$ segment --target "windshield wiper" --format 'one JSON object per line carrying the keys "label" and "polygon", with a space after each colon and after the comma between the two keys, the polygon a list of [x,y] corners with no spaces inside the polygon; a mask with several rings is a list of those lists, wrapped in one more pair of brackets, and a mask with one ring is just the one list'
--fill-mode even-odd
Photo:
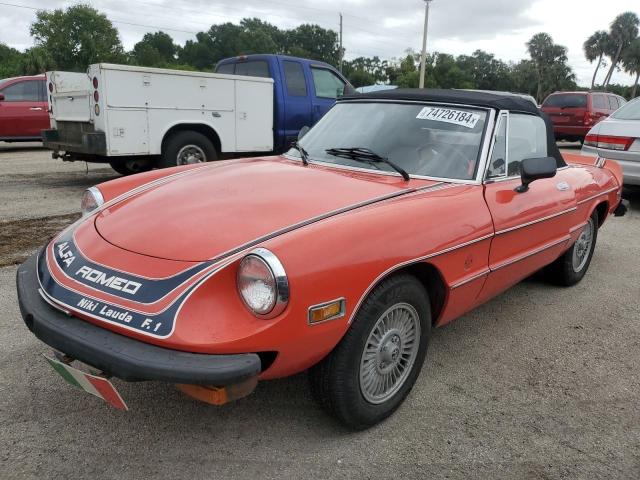
{"label": "windshield wiper", "polygon": [[330,155],[349,158],[355,160],[360,160],[370,164],[383,163],[387,164],[400,174],[405,181],[409,181],[411,176],[402,168],[387,158],[380,155],[368,148],[362,147],[350,147],[348,148],[329,148],[324,151]]}
{"label": "windshield wiper", "polygon": [[306,150],[296,141],[291,144],[291,148],[293,148],[297,150],[300,154],[302,161],[305,166],[309,164],[308,154]]}

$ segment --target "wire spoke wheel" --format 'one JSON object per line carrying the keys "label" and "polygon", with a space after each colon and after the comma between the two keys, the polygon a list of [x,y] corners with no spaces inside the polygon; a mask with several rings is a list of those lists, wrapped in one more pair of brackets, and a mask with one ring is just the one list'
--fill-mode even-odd
{"label": "wire spoke wheel", "polygon": [[594,236],[594,223],[592,218],[590,218],[584,228],[577,240],[573,249],[572,264],[573,269],[576,273],[581,271],[585,266],[588,260]]}
{"label": "wire spoke wheel", "polygon": [[386,310],[378,319],[370,333],[361,357],[359,379],[361,392],[367,402],[374,404],[380,404],[394,396],[403,385],[412,369],[415,362],[420,343],[420,323],[419,316],[414,307],[407,303],[397,303]]}

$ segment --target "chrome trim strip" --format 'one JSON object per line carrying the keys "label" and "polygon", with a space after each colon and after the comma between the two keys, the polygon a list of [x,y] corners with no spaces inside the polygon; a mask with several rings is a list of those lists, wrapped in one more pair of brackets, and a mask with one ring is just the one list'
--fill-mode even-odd
{"label": "chrome trim strip", "polygon": [[396,270],[410,264],[415,263],[431,258],[480,242],[494,237],[494,233],[491,233],[463,243],[435,252],[409,260],[402,262],[390,267],[376,277],[363,293],[356,305],[349,319],[348,324],[352,322],[357,310],[373,287],[384,277],[395,270]]}
{"label": "chrome trim strip", "polygon": [[451,285],[450,286],[451,289],[455,289],[465,285],[473,281],[481,278],[487,275],[491,272],[489,269],[487,269],[464,280]]}
{"label": "chrome trim strip", "polygon": [[579,230],[584,227],[587,223],[588,222],[583,222],[571,228],[570,227],[569,233],[571,234],[578,230]]}
{"label": "chrome trim strip", "polygon": [[[269,312],[262,314],[255,312],[246,302],[242,294],[238,292],[247,309],[255,316],[262,319],[270,319],[275,317],[284,311],[288,304],[290,296],[290,289],[288,279],[284,267],[276,255],[266,248],[256,248],[248,253],[243,259],[243,261],[251,256],[261,259],[270,269],[275,281],[276,289],[276,300],[273,307]],[[236,280],[237,289],[239,290],[239,275],[241,270],[242,262],[237,271]]]}
{"label": "chrome trim strip", "polygon": [[618,190],[619,187],[613,187],[607,190],[591,196],[578,202],[577,201],[577,205],[580,205],[590,201],[598,197],[609,193],[613,191]]}
{"label": "chrome trim strip", "polygon": [[[53,308],[68,315],[71,315],[71,311],[64,309],[55,303],[51,300],[49,298],[42,288],[38,288],[38,292],[44,301],[47,303]],[[38,275],[38,272],[35,273]]]}
{"label": "chrome trim strip", "polygon": [[505,233],[519,229],[532,225],[569,213],[576,211],[578,207],[574,207],[562,211],[529,222],[521,224],[505,229],[496,232],[496,235],[500,235]]}
{"label": "chrome trim strip", "polygon": [[[308,309],[308,315],[307,317],[308,325],[313,326],[325,323],[329,321],[344,317],[346,310],[346,301],[345,297],[340,297],[333,300],[310,306]],[[315,309],[323,307],[339,301],[340,303],[340,309],[339,313],[322,321],[316,322],[311,322],[311,311]]]}
{"label": "chrome trim strip", "polygon": [[491,272],[496,271],[513,264],[540,253],[546,250],[569,240],[571,236],[567,235],[560,239],[549,243],[533,251],[508,260],[494,266],[490,266]]}

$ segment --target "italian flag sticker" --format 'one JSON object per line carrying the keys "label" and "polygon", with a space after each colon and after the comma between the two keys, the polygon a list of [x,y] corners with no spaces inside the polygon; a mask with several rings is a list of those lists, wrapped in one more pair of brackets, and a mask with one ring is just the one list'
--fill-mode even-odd
{"label": "italian flag sticker", "polygon": [[56,372],[62,376],[68,383],[102,399],[117,409],[128,410],[127,406],[120,395],[115,388],[106,378],[86,373],[50,357],[43,355]]}

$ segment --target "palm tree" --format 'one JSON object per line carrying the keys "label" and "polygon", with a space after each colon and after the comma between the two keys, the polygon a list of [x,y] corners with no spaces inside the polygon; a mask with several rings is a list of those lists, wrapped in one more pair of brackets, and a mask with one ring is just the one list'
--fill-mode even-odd
{"label": "palm tree", "polygon": [[634,40],[624,53],[621,60],[624,70],[630,74],[635,74],[636,76],[631,96],[631,98],[635,98],[638,85],[640,78],[640,37]]}
{"label": "palm tree", "polygon": [[611,65],[604,82],[604,88],[606,89],[616,68],[624,49],[628,47],[631,43],[638,35],[638,27],[640,24],[640,20],[635,12],[626,12],[617,16],[612,23],[609,35],[611,39],[610,51],[606,54],[611,57]]}
{"label": "palm tree", "polygon": [[545,65],[547,62],[547,53],[553,45],[552,37],[546,33],[537,33],[526,43],[527,49],[536,68],[537,76],[537,86],[536,99],[539,103],[541,101],[542,85],[542,81],[545,71]]}
{"label": "palm tree", "polygon": [[608,50],[608,47],[611,41],[607,32],[601,30],[594,33],[584,42],[583,47],[586,59],[591,63],[597,59],[596,67],[592,78],[591,89],[594,88],[596,77],[599,69],[602,64],[603,57]]}

